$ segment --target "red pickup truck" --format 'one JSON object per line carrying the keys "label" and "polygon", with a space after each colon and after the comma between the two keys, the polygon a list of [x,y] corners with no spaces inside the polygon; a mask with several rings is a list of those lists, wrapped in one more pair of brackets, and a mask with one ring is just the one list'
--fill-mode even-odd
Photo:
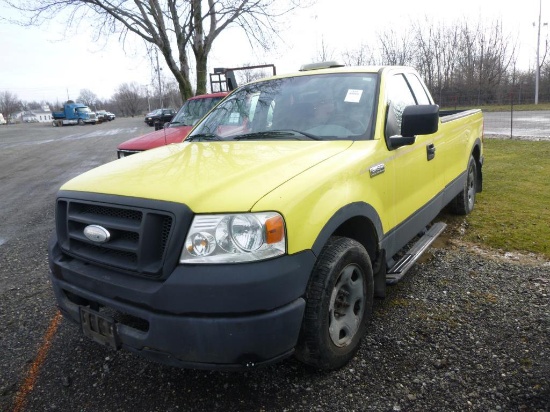
{"label": "red pickup truck", "polygon": [[205,115],[214,106],[228,94],[228,92],[217,92],[217,93],[198,95],[191,98],[186,101],[172,120],[167,126],[162,129],[128,140],[120,144],[117,148],[117,156],[120,158],[143,151],[173,143],[178,143],[182,142],[192,129],[193,125]]}

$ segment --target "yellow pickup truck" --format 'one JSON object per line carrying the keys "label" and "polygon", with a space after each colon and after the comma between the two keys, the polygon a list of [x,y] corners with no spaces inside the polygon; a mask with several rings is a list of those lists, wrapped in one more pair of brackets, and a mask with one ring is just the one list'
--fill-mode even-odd
{"label": "yellow pickup truck", "polygon": [[446,226],[434,220],[445,206],[461,215],[472,212],[476,195],[482,187],[483,143],[483,118],[480,110],[446,112],[439,110],[416,70],[406,67],[344,67],[331,63],[303,66],[299,72],[259,80],[236,89],[197,124],[184,142],[165,146],[108,163],[74,178],[61,187],[56,198],[56,227],[49,246],[50,276],[59,307],[65,316],[79,324],[84,334],[96,342],[118,349],[123,348],[157,361],[188,368],[241,369],[272,363],[293,355],[306,364],[329,371],[344,366],[354,356],[368,330],[374,299],[385,296],[386,285],[397,282]]}

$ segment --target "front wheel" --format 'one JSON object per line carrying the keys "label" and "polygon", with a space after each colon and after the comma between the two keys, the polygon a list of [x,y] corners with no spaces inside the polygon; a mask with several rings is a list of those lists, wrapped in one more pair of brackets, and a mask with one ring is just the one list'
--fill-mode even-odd
{"label": "front wheel", "polygon": [[477,165],[474,158],[470,156],[467,172],[467,176],[465,184],[461,191],[453,200],[451,204],[452,210],[455,214],[464,215],[471,213],[474,208],[475,201],[477,190]]}
{"label": "front wheel", "polygon": [[78,125],[82,125],[81,126],[85,124],[83,120],[84,119],[79,118],[78,121]]}
{"label": "front wheel", "polygon": [[361,244],[351,239],[342,237],[332,237],[322,251],[314,268],[306,293],[306,306],[298,344],[296,348],[296,357],[302,362],[323,370],[333,370],[345,366],[353,357],[358,349],[372,315],[373,297],[373,275],[371,262],[368,254]]}

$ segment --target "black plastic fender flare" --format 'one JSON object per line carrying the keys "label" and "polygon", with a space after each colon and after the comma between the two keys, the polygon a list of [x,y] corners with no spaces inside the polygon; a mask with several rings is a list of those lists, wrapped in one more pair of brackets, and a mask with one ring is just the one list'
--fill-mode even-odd
{"label": "black plastic fender flare", "polygon": [[375,244],[378,245],[383,235],[382,223],[378,214],[374,208],[370,204],[363,202],[355,202],[346,205],[339,209],[328,221],[320,232],[312,246],[312,251],[317,257],[330,237],[335,232],[337,228],[350,219],[356,217],[364,217],[371,221],[376,232],[376,237]]}

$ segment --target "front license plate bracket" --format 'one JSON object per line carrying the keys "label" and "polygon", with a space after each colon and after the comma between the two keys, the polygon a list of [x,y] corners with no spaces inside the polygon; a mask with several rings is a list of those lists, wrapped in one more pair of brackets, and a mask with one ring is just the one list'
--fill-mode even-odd
{"label": "front license plate bracket", "polygon": [[114,320],[97,312],[85,307],[80,307],[80,316],[81,326],[83,334],[96,342],[114,349],[120,349],[120,341],[117,332]]}

